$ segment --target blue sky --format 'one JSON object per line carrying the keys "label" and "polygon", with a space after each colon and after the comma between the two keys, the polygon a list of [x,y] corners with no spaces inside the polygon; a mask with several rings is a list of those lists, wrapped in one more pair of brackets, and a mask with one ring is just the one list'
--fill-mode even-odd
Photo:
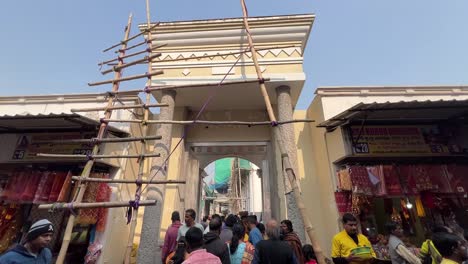
{"label": "blue sky", "polygon": [[[451,85],[468,84],[468,0],[441,1],[437,0],[348,0],[344,1],[328,0],[246,0],[251,16],[315,13],[316,19],[305,54],[305,71],[308,78],[297,107],[305,110],[312,99],[315,88],[319,86],[344,85],[433,85],[444,84]],[[108,58],[110,54],[103,54],[101,50],[121,40],[129,12],[134,12],[134,34],[138,23],[145,22],[145,0],[82,0],[78,1],[50,0],[24,0],[20,1],[4,1],[0,10],[0,49],[2,53],[0,61],[0,96],[31,94],[50,94],[96,92],[105,91],[104,87],[87,87],[88,82],[106,79],[98,72],[97,62]],[[166,21],[234,17],[242,16],[239,0],[184,0],[158,1],[152,0],[151,5],[152,21]]]}

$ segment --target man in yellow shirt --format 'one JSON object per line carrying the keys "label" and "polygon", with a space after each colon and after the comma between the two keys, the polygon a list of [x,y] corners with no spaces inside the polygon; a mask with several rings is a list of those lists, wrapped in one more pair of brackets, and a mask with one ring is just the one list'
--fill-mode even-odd
{"label": "man in yellow shirt", "polygon": [[[426,257],[431,257],[432,261],[432,264],[439,264],[442,260],[442,256],[434,245],[432,241],[433,240],[428,239],[421,245],[420,254],[419,258],[420,257],[423,262]],[[449,228],[444,226],[438,225],[437,225],[432,228],[432,234],[438,233],[441,232],[449,233],[453,233],[453,231]]]}
{"label": "man in yellow shirt", "polygon": [[[335,264],[362,263],[370,263],[376,256],[368,239],[363,235],[358,233],[357,220],[351,213],[347,213],[343,215],[342,219],[344,230],[334,236],[332,244],[331,256]],[[360,247],[370,247],[370,257],[364,257],[355,255],[352,251]]]}
{"label": "man in yellow shirt", "polygon": [[447,233],[436,233],[433,237],[433,242],[436,247],[443,258],[440,264],[460,264],[464,261],[468,260],[467,242],[463,240],[459,237],[453,234]]}

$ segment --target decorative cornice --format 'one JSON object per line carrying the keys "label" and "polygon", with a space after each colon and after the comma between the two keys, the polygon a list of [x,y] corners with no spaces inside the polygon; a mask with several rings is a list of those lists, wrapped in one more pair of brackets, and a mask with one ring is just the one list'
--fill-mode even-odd
{"label": "decorative cornice", "polygon": [[318,87],[314,94],[324,97],[327,96],[357,96],[355,95],[364,96],[371,96],[394,95],[468,95],[468,85],[433,85],[429,86],[340,86]]}

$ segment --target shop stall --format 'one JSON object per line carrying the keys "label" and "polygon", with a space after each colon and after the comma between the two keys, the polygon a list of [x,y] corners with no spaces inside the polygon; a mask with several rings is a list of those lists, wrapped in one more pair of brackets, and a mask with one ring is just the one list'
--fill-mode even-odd
{"label": "shop stall", "polygon": [[468,216],[468,125],[464,119],[468,111],[468,105],[466,101],[437,102],[412,102],[369,104],[359,104],[322,125],[330,131],[340,127],[344,136],[346,155],[334,162],[336,173],[336,187],[335,198],[339,213],[351,212],[359,217],[361,230],[376,246],[377,253],[383,260],[389,257],[383,248],[379,250],[379,240],[384,242],[385,222],[395,221],[401,224],[405,232],[407,245],[417,253],[417,249],[429,234],[433,225],[445,225],[461,235],[468,224],[466,220]]}

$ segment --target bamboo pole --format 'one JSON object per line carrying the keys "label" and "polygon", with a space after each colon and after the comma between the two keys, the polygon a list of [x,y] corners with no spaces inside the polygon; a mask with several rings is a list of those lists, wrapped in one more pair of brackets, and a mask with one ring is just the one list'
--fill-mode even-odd
{"label": "bamboo pole", "polygon": [[144,41],[136,44],[132,46],[128,47],[124,49],[120,49],[117,51],[114,52],[117,53],[118,53],[122,51],[127,51],[143,45],[148,43],[151,41],[145,40]]}
{"label": "bamboo pole", "polygon": [[[241,121],[219,121],[197,120],[187,120],[183,121],[167,120],[151,120],[147,121],[139,119],[133,119],[135,120],[127,119],[103,119],[104,122],[127,123],[136,123],[159,124],[163,124],[186,125],[238,125],[255,126],[268,125],[272,125],[272,121],[259,121],[255,122]],[[298,120],[293,120],[279,121],[274,124],[280,125],[292,123],[307,122],[314,122],[314,120],[306,119],[296,119]]]}
{"label": "bamboo pole", "polygon": [[[65,259],[66,253],[67,252],[75,219],[75,215],[71,214],[68,219],[66,227],[64,234],[63,241],[60,250],[56,263],[59,264],[63,264]],[[78,189],[73,201],[79,203],[82,201],[86,187],[86,182],[78,181]],[[94,164],[94,159],[89,159],[86,164],[82,172],[81,177],[88,178]],[[102,139],[106,133],[108,124],[103,121],[100,126],[97,138]],[[128,39],[130,32],[132,17],[130,13],[125,31],[124,40]],[[119,83],[114,81],[112,91],[116,92],[119,88]],[[99,150],[99,145],[94,145],[92,152],[93,155],[97,154]],[[111,107],[113,104],[113,99],[111,96],[108,100],[108,107]],[[110,118],[112,114],[112,111],[106,111],[105,118]],[[114,78],[118,80],[121,76],[121,73],[116,72]],[[122,44],[123,49],[126,47],[126,43]],[[120,55],[124,56],[124,51],[121,51]]]}
{"label": "bamboo pole", "polygon": [[105,158],[135,158],[142,159],[148,157],[160,157],[160,154],[154,154],[124,155],[97,155],[99,154],[94,155],[90,155],[72,154],[61,154],[41,153],[37,153],[36,156],[43,157],[64,158],[81,158],[86,159],[86,158],[90,159]]}
{"label": "bamboo pole", "polygon": [[88,83],[88,86],[94,86],[106,84],[113,84],[125,81],[127,81],[144,78],[150,78],[151,76],[163,74],[163,71],[161,70],[156,70],[158,71],[154,71],[143,74],[130,76],[129,77],[121,78],[115,78],[111,80],[102,81],[100,82]]}
{"label": "bamboo pole", "polygon": [[72,176],[72,180],[79,180],[89,182],[94,182],[115,183],[131,183],[140,184],[138,183],[145,184],[185,184],[186,182],[187,181],[169,180],[164,181],[140,180],[136,180],[118,179],[114,179],[94,178],[87,178],[85,179],[80,176]]}
{"label": "bamboo pole", "polygon": [[110,50],[119,46],[120,45],[125,44],[134,39],[142,35],[148,31],[153,29],[159,25],[159,22],[148,29],[146,29],[139,33],[135,35],[128,38],[129,39],[124,40],[119,43],[112,46],[103,50],[103,52],[106,52]]}
{"label": "bamboo pole", "polygon": [[[37,209],[63,210],[68,209],[68,210],[79,209],[102,208],[128,207],[131,206],[132,201],[124,202],[118,201],[116,202],[104,202],[82,203],[63,203],[43,204],[39,205]],[[156,200],[147,200],[143,201],[139,201],[139,206],[149,206],[156,205]]]}
{"label": "bamboo pole", "polygon": [[145,62],[151,62],[152,60],[153,59],[161,56],[161,53],[156,53],[154,54],[149,56],[145,56],[145,57],[128,63],[120,65],[117,65],[113,67],[112,68],[101,72],[103,75],[114,71],[115,72],[119,71],[123,69],[140,63]]}
{"label": "bamboo pole", "polygon": [[[133,216],[131,220],[130,230],[129,235],[127,242],[127,246],[125,254],[124,263],[126,264],[130,264],[131,256],[131,252],[133,248],[133,244],[134,238],[136,231],[137,221],[139,208],[135,206]],[[143,136],[147,136],[148,132],[148,124],[147,122],[149,118],[149,109],[145,107],[144,114],[144,121],[146,121],[142,123],[142,132]],[[149,40],[151,39],[151,26],[149,8],[149,0],[146,0],[147,31],[148,37]],[[139,162],[137,181],[142,181],[143,175],[145,172],[145,165],[143,161]],[[136,185],[135,200],[137,203],[140,199],[142,191],[142,185],[137,183]],[[143,155],[146,151],[146,143],[144,140],[141,144],[141,148]],[[146,104],[149,104],[151,97],[150,93],[146,92]],[[148,42],[148,49],[152,51],[152,41]],[[149,58],[148,63],[148,71],[151,71],[151,61]],[[146,86],[151,86],[151,78],[148,78]]]}
{"label": "bamboo pole", "polygon": [[[148,49],[140,51],[125,55],[126,56],[120,56],[116,58],[98,63],[98,66],[102,66],[106,64],[108,64],[108,65],[112,62],[121,60],[127,58],[135,56],[149,52],[150,52],[154,51]],[[168,44],[162,44],[153,48],[153,49],[157,49],[165,46]],[[114,62],[113,64],[115,64]]]}
{"label": "bamboo pole", "polygon": [[82,144],[89,143],[94,143],[98,144],[103,143],[114,143],[131,142],[135,141],[152,140],[157,140],[161,139],[161,136],[149,136],[145,137],[138,137],[116,138],[106,138],[100,139],[96,138],[86,139],[80,139],[58,140],[38,141],[34,141],[33,144],[71,144],[84,143]]}
{"label": "bamboo pole", "polygon": [[[277,133],[279,141],[278,143],[287,175],[292,188],[293,194],[299,210],[303,223],[305,229],[311,242],[319,264],[326,264],[324,253],[317,238],[317,235],[314,227],[313,227],[307,214],[307,210],[303,200],[297,183],[297,179],[293,170],[288,156],[283,144],[283,136],[280,130],[280,126],[273,126],[274,133]],[[263,79],[255,54],[255,50],[249,28],[247,18],[248,14],[246,9],[245,0],[240,0],[243,12],[243,19],[252,53],[252,59],[253,59],[259,80]],[[271,103],[264,87],[261,82],[260,86],[271,121],[276,123],[276,119],[272,110]]]}
{"label": "bamboo pole", "polygon": [[274,114],[268,94],[266,88],[262,74],[262,72],[259,66],[257,56],[257,52],[253,44],[252,35],[251,37],[250,28],[247,19],[247,11],[244,0],[241,0],[241,2],[243,13],[243,21],[247,35],[247,37],[252,56],[252,59],[254,63],[256,72],[259,80],[260,82],[260,89],[263,97],[266,104],[267,111],[271,122],[275,122],[277,121]]}
{"label": "bamboo pole", "polygon": [[72,109],[69,111],[74,112],[83,112],[102,111],[114,110],[125,109],[134,109],[141,108],[146,109],[144,108],[159,107],[166,107],[169,105],[165,104],[138,104],[136,105],[124,105],[120,106],[104,107],[86,108],[76,109]]}

